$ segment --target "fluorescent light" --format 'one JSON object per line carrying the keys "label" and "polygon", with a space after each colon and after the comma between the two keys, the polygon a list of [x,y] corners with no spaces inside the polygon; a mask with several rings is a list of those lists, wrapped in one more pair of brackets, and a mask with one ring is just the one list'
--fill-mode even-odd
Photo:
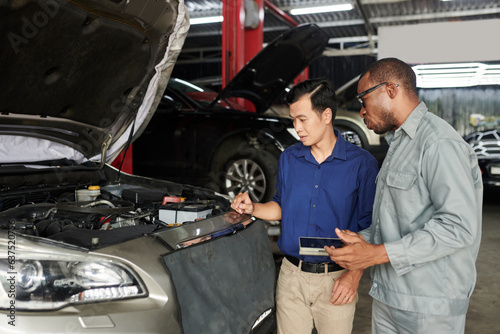
{"label": "fluorescent light", "polygon": [[190,18],[190,24],[193,25],[198,24],[215,23],[222,22],[223,20],[223,16],[210,16],[206,17]]}
{"label": "fluorescent light", "polygon": [[436,88],[467,87],[483,85],[500,85],[500,65],[491,65],[479,63],[456,63],[454,64],[443,64],[421,65],[414,66],[413,69],[417,76],[417,86],[420,88]]}
{"label": "fluorescent light", "polygon": [[337,4],[339,5],[321,6],[311,7],[299,8],[295,8],[290,10],[290,14],[295,15],[311,14],[316,13],[334,12],[337,11],[346,11],[354,9],[352,4]]}

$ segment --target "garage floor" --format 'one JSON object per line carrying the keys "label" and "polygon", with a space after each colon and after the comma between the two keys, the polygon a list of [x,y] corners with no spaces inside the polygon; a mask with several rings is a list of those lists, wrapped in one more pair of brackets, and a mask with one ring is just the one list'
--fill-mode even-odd
{"label": "garage floor", "polygon": [[[486,192],[483,209],[483,225],[482,242],[477,263],[478,278],[475,290],[471,298],[469,309],[466,322],[466,334],[487,334],[500,333],[500,317],[498,312],[500,305],[500,189],[494,191]],[[360,284],[359,292],[360,296],[355,316],[353,334],[371,334],[371,305],[372,299],[368,294],[370,286],[369,272],[366,270]]]}

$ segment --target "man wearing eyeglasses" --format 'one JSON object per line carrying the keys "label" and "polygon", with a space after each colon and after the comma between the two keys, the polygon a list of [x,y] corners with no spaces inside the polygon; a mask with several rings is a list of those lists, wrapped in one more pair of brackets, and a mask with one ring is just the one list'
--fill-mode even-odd
{"label": "man wearing eyeglasses", "polygon": [[380,135],[386,132],[386,138],[390,146],[378,176],[372,221],[372,226],[358,234],[347,230],[336,232],[346,245],[342,249],[327,248],[332,260],[349,269],[363,269],[371,267],[372,286],[369,294],[374,298],[372,308],[372,333],[450,333],[464,333],[466,312],[476,280],[475,264],[481,237],[482,183],[475,153],[448,123],[428,111],[424,102],[420,102],[417,94],[415,74],[410,66],[396,58],[386,58],[373,63],[360,77],[357,97],[362,106],[360,113],[367,127]]}

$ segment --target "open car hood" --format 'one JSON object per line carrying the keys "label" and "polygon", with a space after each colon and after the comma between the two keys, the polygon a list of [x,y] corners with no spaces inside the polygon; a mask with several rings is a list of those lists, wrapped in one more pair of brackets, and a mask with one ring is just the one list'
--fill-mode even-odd
{"label": "open car hood", "polygon": [[254,105],[257,113],[262,113],[269,109],[272,103],[283,91],[311,62],[322,54],[328,43],[328,37],[316,24],[303,24],[286,32],[270,43],[255,56],[243,67],[220,93],[217,100],[234,97],[240,97],[250,100]]}
{"label": "open car hood", "polygon": [[141,133],[154,112],[166,85],[189,28],[188,16],[183,0],[160,0],[156,1],[52,0],[44,1],[27,0],[23,1],[1,1],[0,6],[0,34],[5,37],[1,40],[0,66],[2,75],[0,86],[0,163],[9,163],[41,161],[64,158],[78,162],[93,160],[104,162],[113,160],[126,145],[132,130],[136,136]]}

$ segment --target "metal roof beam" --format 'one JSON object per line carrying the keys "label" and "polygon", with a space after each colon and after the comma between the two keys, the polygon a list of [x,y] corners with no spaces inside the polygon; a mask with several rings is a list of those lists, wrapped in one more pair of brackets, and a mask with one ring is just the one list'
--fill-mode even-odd
{"label": "metal roof beam", "polygon": [[[378,24],[396,22],[400,22],[435,19],[443,19],[460,17],[464,17],[499,14],[500,12],[500,8],[487,8],[483,9],[436,13],[430,13],[400,16],[374,17],[370,18],[370,24]],[[360,19],[358,20],[349,20],[326,22],[317,22],[316,24],[321,27],[337,27],[344,26],[363,25],[366,23]],[[195,33],[189,33],[187,37],[194,37],[213,36],[220,35],[220,32],[197,32]],[[281,26],[279,27],[264,27],[264,32],[268,32],[284,30],[288,30],[290,26]]]}
{"label": "metal roof beam", "polygon": [[342,57],[349,56],[370,55],[377,55],[378,53],[378,49],[376,48],[362,48],[358,49],[328,49],[324,51],[322,55],[326,57]]}
{"label": "metal roof beam", "polygon": [[500,14],[500,7],[498,8],[489,8],[473,10],[448,12],[434,13],[419,14],[400,16],[376,17],[370,19],[371,23],[385,23],[400,22],[420,20],[435,19],[441,19],[461,17],[468,16],[475,16],[496,14]]}

